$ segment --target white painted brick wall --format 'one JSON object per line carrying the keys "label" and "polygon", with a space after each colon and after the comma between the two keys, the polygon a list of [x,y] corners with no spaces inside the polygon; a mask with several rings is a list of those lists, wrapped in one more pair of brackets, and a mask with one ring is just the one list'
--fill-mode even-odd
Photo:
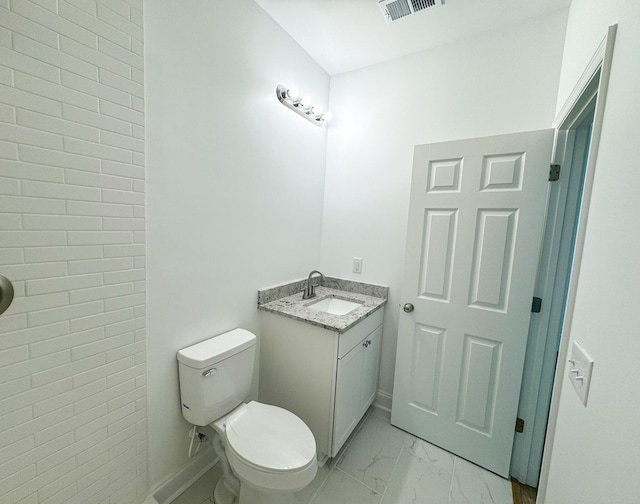
{"label": "white painted brick wall", "polygon": [[11,307],[0,319],[0,504],[138,504],[147,497],[145,336],[144,99],[142,0],[0,0],[0,273],[13,280],[16,296]]}

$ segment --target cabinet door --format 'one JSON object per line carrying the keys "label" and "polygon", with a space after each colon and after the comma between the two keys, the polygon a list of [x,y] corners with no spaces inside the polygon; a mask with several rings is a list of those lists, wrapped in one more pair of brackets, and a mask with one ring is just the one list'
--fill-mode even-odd
{"label": "cabinet door", "polygon": [[381,343],[382,326],[380,326],[370,334],[364,341],[368,344],[363,346],[364,352],[361,398],[360,404],[361,408],[359,419],[363,416],[369,407],[373,402],[375,398],[377,390],[379,363]]}
{"label": "cabinet door", "polygon": [[335,456],[361,418],[361,405],[360,401],[361,395],[362,375],[364,360],[364,347],[359,343],[348,353],[338,361],[336,386],[333,441],[331,457]]}

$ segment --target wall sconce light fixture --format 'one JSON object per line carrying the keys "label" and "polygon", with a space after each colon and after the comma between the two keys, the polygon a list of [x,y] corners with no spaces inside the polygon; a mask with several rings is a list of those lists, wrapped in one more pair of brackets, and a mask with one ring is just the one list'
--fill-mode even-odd
{"label": "wall sconce light fixture", "polygon": [[331,119],[331,113],[328,111],[324,112],[321,106],[309,104],[309,97],[301,97],[299,91],[295,88],[288,88],[279,84],[276,89],[276,93],[279,100],[285,106],[294,111],[317,126],[322,126],[323,123]]}

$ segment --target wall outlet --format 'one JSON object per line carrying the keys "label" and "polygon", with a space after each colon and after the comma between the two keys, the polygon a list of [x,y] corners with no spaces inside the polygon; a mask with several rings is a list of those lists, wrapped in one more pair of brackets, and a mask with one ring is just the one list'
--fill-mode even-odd
{"label": "wall outlet", "polygon": [[357,257],[353,257],[353,267],[352,269],[353,273],[361,274],[362,272],[362,258]]}
{"label": "wall outlet", "polygon": [[589,390],[593,367],[593,360],[580,345],[577,341],[573,340],[571,350],[571,355],[568,361],[569,366],[568,371],[570,380],[580,399],[584,406],[586,406],[588,397]]}

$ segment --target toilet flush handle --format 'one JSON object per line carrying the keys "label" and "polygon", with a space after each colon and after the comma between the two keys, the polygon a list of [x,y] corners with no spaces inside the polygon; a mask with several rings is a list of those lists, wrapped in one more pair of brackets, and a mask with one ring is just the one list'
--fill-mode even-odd
{"label": "toilet flush handle", "polygon": [[217,373],[217,369],[216,368],[212,368],[208,370],[203,372],[202,375],[205,377],[210,377],[216,374]]}

